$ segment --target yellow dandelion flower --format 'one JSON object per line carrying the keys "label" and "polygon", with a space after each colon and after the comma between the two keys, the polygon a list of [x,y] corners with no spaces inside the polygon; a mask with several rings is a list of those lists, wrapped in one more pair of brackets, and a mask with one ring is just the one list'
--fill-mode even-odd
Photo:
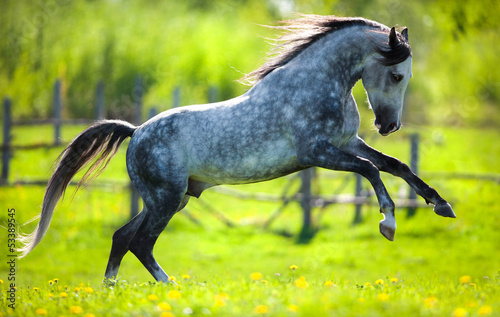
{"label": "yellow dandelion flower", "polygon": [[97,317],[95,315],[91,313],[86,313],[88,314],[83,315],[83,317]]}
{"label": "yellow dandelion flower", "polygon": [[363,285],[367,287],[369,287],[373,285],[369,282],[368,282]]}
{"label": "yellow dandelion flower", "polygon": [[77,292],[81,291],[82,288],[80,287],[75,287],[74,290],[74,292],[79,293]]}
{"label": "yellow dandelion flower", "polygon": [[297,312],[299,311],[299,307],[297,305],[291,304],[287,306],[287,310],[290,312]]}
{"label": "yellow dandelion flower", "polygon": [[383,285],[384,284],[384,280],[382,279],[377,279],[375,282],[376,285]]}
{"label": "yellow dandelion flower", "polygon": [[173,313],[169,312],[161,312],[163,313],[159,316],[162,317],[175,317],[175,315]]}
{"label": "yellow dandelion flower", "polygon": [[264,314],[269,312],[269,310],[268,306],[264,305],[259,305],[254,308],[254,312],[258,314]]}
{"label": "yellow dandelion flower", "polygon": [[4,283],[4,281],[0,279],[0,285]]}
{"label": "yellow dandelion flower", "polygon": [[52,293],[50,293],[48,294],[49,298],[53,298],[54,296],[54,294]]}
{"label": "yellow dandelion flower", "polygon": [[54,281],[53,280],[49,280],[48,283],[51,287],[54,283]]}
{"label": "yellow dandelion flower", "polygon": [[457,308],[453,311],[452,316],[455,317],[463,317],[467,316],[467,310],[463,308]]}
{"label": "yellow dandelion flower", "polygon": [[393,277],[393,278],[390,279],[390,282],[393,283],[398,283],[398,278]]}
{"label": "yellow dandelion flower", "polygon": [[469,275],[465,275],[459,278],[459,282],[462,284],[467,284],[471,283],[471,277]]}
{"label": "yellow dandelion flower", "polygon": [[70,309],[70,313],[73,314],[79,314],[83,313],[83,311],[82,307],[78,306],[71,306]]}
{"label": "yellow dandelion flower", "polygon": [[336,286],[333,282],[329,280],[330,281],[325,281],[324,284],[324,286],[331,287]]}
{"label": "yellow dandelion flower", "polygon": [[298,266],[296,265],[292,265],[289,267],[291,270],[295,270],[298,269]]}
{"label": "yellow dandelion flower", "polygon": [[254,281],[257,281],[263,278],[263,277],[262,273],[258,272],[254,272],[250,274],[250,278]]}
{"label": "yellow dandelion flower", "polygon": [[307,288],[309,285],[304,276],[302,276],[298,278],[294,283],[295,286],[301,288]]}
{"label": "yellow dandelion flower", "polygon": [[178,290],[171,290],[167,293],[167,297],[171,299],[177,299],[181,298],[182,295],[181,294]]}
{"label": "yellow dandelion flower", "polygon": [[433,296],[431,296],[424,299],[424,306],[427,308],[434,308],[436,306],[437,302],[437,298]]}
{"label": "yellow dandelion flower", "polygon": [[148,296],[148,300],[151,301],[156,301],[158,300],[158,296],[156,294],[152,294]]}
{"label": "yellow dandelion flower", "polygon": [[162,302],[157,305],[159,306],[157,306],[160,311],[168,311],[172,310],[171,304],[170,306],[168,303]]}
{"label": "yellow dandelion flower", "polygon": [[224,293],[218,293],[220,294],[216,295],[216,298],[219,298],[224,300],[228,300],[229,298],[228,294]]}
{"label": "yellow dandelion flower", "polygon": [[85,287],[85,292],[89,294],[95,293],[94,292],[94,291],[92,287]]}
{"label": "yellow dandelion flower", "polygon": [[226,306],[226,300],[217,296],[215,298],[215,305],[218,307],[222,307]]}
{"label": "yellow dandelion flower", "polygon": [[261,280],[260,282],[266,285],[268,284],[268,281],[266,280]]}
{"label": "yellow dandelion flower", "polygon": [[57,278],[53,279],[53,281],[54,283],[58,283],[60,281],[58,280],[60,279]]}
{"label": "yellow dandelion flower", "polygon": [[58,295],[60,295],[60,297],[65,298],[69,295],[68,294],[67,292],[62,292]]}
{"label": "yellow dandelion flower", "polygon": [[487,305],[483,305],[485,306],[481,306],[478,310],[478,315],[482,316],[491,315],[493,311],[491,306]]}
{"label": "yellow dandelion flower", "polygon": [[183,274],[182,277],[184,279],[190,279],[190,275],[186,274]]}
{"label": "yellow dandelion flower", "polygon": [[38,293],[39,289],[38,287],[34,287],[33,289],[36,293],[37,291]]}
{"label": "yellow dandelion flower", "polygon": [[377,300],[382,301],[388,301],[390,299],[390,295],[385,293],[381,293],[377,295]]}
{"label": "yellow dandelion flower", "polygon": [[169,276],[168,281],[174,281],[175,282],[176,281],[176,277],[174,276]]}
{"label": "yellow dandelion flower", "polygon": [[35,312],[36,312],[36,315],[47,315],[47,310],[46,310],[42,308],[37,308]]}

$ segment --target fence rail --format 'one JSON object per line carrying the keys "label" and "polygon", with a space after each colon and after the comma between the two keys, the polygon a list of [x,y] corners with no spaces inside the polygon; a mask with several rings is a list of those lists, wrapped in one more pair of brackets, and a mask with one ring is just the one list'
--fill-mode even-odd
{"label": "fence rail", "polygon": [[[10,163],[13,152],[46,148],[62,147],[61,132],[62,126],[73,125],[91,124],[104,117],[105,109],[103,94],[104,94],[104,83],[98,82],[96,89],[96,107],[94,120],[82,119],[65,119],[61,118],[62,109],[61,84],[59,80],[54,83],[53,112],[53,118],[18,121],[12,121],[12,101],[8,98],[3,99],[3,137],[1,149],[2,155],[2,166],[0,178],[0,186],[12,186],[16,185],[35,186],[46,186],[48,180],[21,180],[9,181]],[[353,225],[362,222],[362,206],[367,205],[378,206],[378,202],[373,196],[373,192],[363,192],[362,177],[357,174],[349,179],[355,180],[355,190],[353,194],[342,194],[318,195],[313,193],[312,187],[318,176],[315,169],[311,168],[300,172],[289,178],[289,182],[285,187],[281,195],[265,193],[251,193],[224,186],[213,188],[216,192],[238,198],[265,201],[281,202],[281,206],[276,209],[264,225],[266,229],[275,221],[290,202],[299,202],[302,209],[303,215],[303,226],[299,236],[307,239],[313,230],[312,225],[312,208],[318,208],[322,209],[333,204],[349,204],[354,205]],[[17,126],[35,126],[37,125],[52,125],[54,129],[54,138],[53,142],[23,145],[12,145],[12,127]],[[139,212],[139,195],[131,183],[107,180],[91,183],[91,187],[122,187],[131,191],[131,218]],[[443,173],[424,173],[427,177],[471,179],[490,181],[500,183],[500,175],[459,173],[455,174]],[[417,199],[416,194],[411,188],[407,199],[395,199],[396,205],[401,208],[406,208],[408,216],[414,215],[417,209],[427,207],[424,203]],[[137,125],[142,124],[142,101],[143,91],[141,78],[137,76],[134,89],[135,111],[133,123]],[[411,151],[410,166],[413,172],[418,173],[419,134],[412,134],[410,138],[410,147]],[[234,226],[234,223],[213,207],[204,202],[204,206],[212,215],[228,226]],[[173,94],[173,107],[180,106],[180,87],[175,87]],[[301,185],[299,190],[293,194],[288,193],[291,185],[296,179],[300,179]],[[217,89],[210,87],[207,101],[212,102],[217,101]],[[201,224],[187,211],[183,213],[197,225]],[[149,114],[150,118],[158,112],[153,107]],[[70,184],[76,185],[77,181]]]}

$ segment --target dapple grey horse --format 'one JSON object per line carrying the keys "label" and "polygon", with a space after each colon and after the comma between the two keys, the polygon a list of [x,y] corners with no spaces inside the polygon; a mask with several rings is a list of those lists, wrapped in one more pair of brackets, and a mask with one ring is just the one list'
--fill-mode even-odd
{"label": "dapple grey horse", "polygon": [[131,180],[144,201],[144,210],[114,233],[111,252],[105,275],[106,279],[116,277],[123,256],[130,250],[158,281],[169,281],[168,276],[153,257],[153,246],[173,215],[185,206],[191,196],[199,197],[206,188],[222,184],[243,184],[269,180],[314,166],[334,170],[356,172],[368,179],[375,190],[384,218],[380,223],[380,231],[388,240],[393,240],[396,227],[394,212],[395,206],[381,180],[379,170],[402,178],[428,203],[435,204],[434,211],[441,216],[456,217],[451,206],[432,188],[411,172],[407,165],[368,146],[357,134],[360,123],[359,113],[352,92],[353,85],[361,78],[375,116],[375,124],[380,134],[387,135],[400,129],[404,94],[411,75],[412,56],[406,28],[399,32],[376,22],[360,18],[341,18],[330,16],[305,15],[277,26],[285,32],[270,58],[259,68],[245,77],[254,85],[245,94],[230,100],[213,104],[188,106],[165,111],[138,127],[122,121],[105,120],[95,124],[79,134],[61,154],[58,164],[48,184],[44,198],[40,220],[34,232],[22,238],[23,246],[19,249],[23,257],[40,242],[48,228],[56,205],[74,175],[86,165],[91,165],[82,182],[99,174],[124,140],[131,137],[127,152],[126,164]]}

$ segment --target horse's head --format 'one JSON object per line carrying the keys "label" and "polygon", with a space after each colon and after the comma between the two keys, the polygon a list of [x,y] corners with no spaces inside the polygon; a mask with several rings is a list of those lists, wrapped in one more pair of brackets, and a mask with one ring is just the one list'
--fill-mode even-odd
{"label": "horse's head", "polygon": [[398,130],[401,126],[401,120],[404,96],[409,80],[412,76],[412,59],[410,47],[408,43],[408,33],[406,28],[400,33],[396,32],[395,28],[392,28],[389,34],[388,42],[382,43],[376,43],[376,51],[367,60],[362,73],[362,79],[363,85],[367,93],[370,105],[375,115],[375,125],[378,129],[379,133],[385,136]]}

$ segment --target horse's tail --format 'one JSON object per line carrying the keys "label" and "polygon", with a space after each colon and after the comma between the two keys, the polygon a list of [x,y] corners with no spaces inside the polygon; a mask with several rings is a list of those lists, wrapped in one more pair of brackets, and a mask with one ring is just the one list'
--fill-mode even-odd
{"label": "horse's tail", "polygon": [[78,184],[77,189],[83,184],[87,183],[101,173],[115,154],[121,144],[126,138],[131,137],[137,128],[127,122],[115,120],[105,120],[96,123],[85,130],[76,137],[64,150],[58,157],[58,163],[48,183],[43,200],[42,209],[39,222],[35,230],[31,234],[23,235],[19,235],[18,239],[22,246],[16,250],[20,253],[20,257],[24,257],[41,241],[49,227],[56,204],[63,195],[68,185],[76,173],[88,165],[91,165]]}

